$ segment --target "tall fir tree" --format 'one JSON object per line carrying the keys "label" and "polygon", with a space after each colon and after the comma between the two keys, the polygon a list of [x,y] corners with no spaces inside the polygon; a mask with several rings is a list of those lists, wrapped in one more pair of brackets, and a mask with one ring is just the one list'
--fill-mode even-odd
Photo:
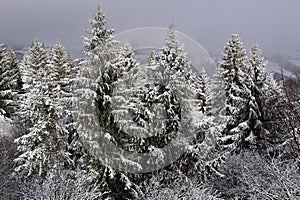
{"label": "tall fir tree", "polygon": [[98,138],[98,133],[99,123],[96,104],[97,92],[99,86],[98,82],[109,60],[115,56],[113,48],[116,42],[113,39],[113,30],[106,28],[106,18],[99,5],[94,15],[94,18],[90,20],[91,29],[86,30],[90,37],[84,37],[83,42],[85,48],[84,51],[85,58],[79,61],[78,73],[74,85],[75,101],[73,102],[77,112],[74,112],[74,117],[78,123],[77,126],[79,137],[83,140],[89,141],[93,138]]}
{"label": "tall fir tree", "polygon": [[61,150],[64,154],[65,158],[72,160],[73,161],[68,164],[72,164],[67,167],[75,168],[79,166],[79,160],[83,154],[82,149],[82,144],[78,138],[78,134],[76,130],[76,122],[73,116],[74,110],[72,106],[73,91],[74,75],[76,69],[72,59],[63,46],[58,40],[55,45],[52,47],[49,58],[48,74],[47,78],[49,83],[49,93],[51,93],[51,98],[57,109],[58,115],[58,125],[61,127],[60,138],[62,146],[61,145]]}
{"label": "tall fir tree", "polygon": [[124,195],[121,197],[120,191],[127,191],[127,198],[131,198],[134,192],[132,188],[134,184],[131,183],[126,175],[113,169],[109,164],[105,163],[101,156],[98,156],[100,146],[94,141],[101,141],[105,135],[110,123],[104,119],[109,119],[111,115],[111,96],[118,71],[116,71],[114,63],[118,53],[116,46],[117,42],[113,38],[113,30],[106,28],[106,18],[99,5],[94,15],[94,19],[90,20],[92,28],[87,31],[90,36],[84,38],[84,52],[85,58],[80,63],[79,72],[74,90],[75,94],[75,102],[78,112],[75,113],[78,124],[77,128],[80,140],[84,142],[84,146],[88,151],[83,163],[87,163],[83,167],[90,172],[89,180],[100,185],[101,191],[112,198],[125,198]]}
{"label": "tall fir tree", "polygon": [[16,58],[15,54],[12,49],[13,48],[9,48],[4,53],[4,49],[0,46],[0,101],[0,109],[2,110],[2,114],[7,117],[12,119],[12,118],[16,119],[16,113],[18,109],[17,100],[22,87],[22,82],[21,77],[18,60]]}
{"label": "tall fir tree", "polygon": [[251,91],[248,86],[250,80],[249,75],[245,72],[248,72],[248,67],[247,65],[248,59],[246,55],[246,50],[245,50],[238,34],[233,34],[226,45],[224,50],[223,57],[219,67],[219,71],[224,82],[225,88],[225,115],[229,117],[225,128],[223,132],[224,137],[221,139],[221,143],[223,143],[224,147],[228,148],[232,150],[237,150],[248,145],[246,140],[252,138],[248,121],[250,112],[250,105]]}
{"label": "tall fir tree", "polygon": [[45,177],[50,169],[60,169],[72,166],[73,164],[68,151],[68,132],[65,126],[63,118],[65,116],[63,112],[66,108],[66,95],[68,84],[68,78],[70,71],[70,63],[68,62],[67,55],[62,45],[58,42],[52,49],[49,60],[46,52],[43,47],[42,42],[34,41],[32,46],[24,56],[23,64],[26,84],[25,91],[26,98],[24,102],[30,104],[24,107],[29,110],[25,110],[31,120],[31,125],[28,129],[28,132],[15,140],[20,155],[16,158],[17,166],[15,170],[20,176],[26,179],[36,175]]}
{"label": "tall fir tree", "polygon": [[30,128],[35,122],[34,112],[32,112],[32,107],[42,85],[43,79],[45,78],[47,69],[48,61],[48,56],[46,51],[44,48],[44,44],[37,39],[32,42],[31,46],[28,50],[24,55],[23,59],[20,66],[21,70],[23,85],[23,93],[20,97],[20,109],[18,114],[20,117],[20,121],[23,125],[24,130],[23,134],[27,132],[28,128]]}
{"label": "tall fir tree", "polygon": [[[124,147],[121,141],[128,141],[124,143],[128,143],[130,141],[134,143],[134,135],[138,136],[142,128],[140,130],[133,120],[137,107],[136,103],[138,103],[138,97],[141,95],[140,92],[136,86],[138,68],[139,66],[134,57],[131,47],[129,43],[125,43],[124,47],[121,48],[119,53],[115,60],[109,67],[105,72],[103,76],[103,81],[101,86],[108,96],[109,94],[111,99],[110,106],[110,112],[106,119],[103,119],[103,122],[108,123],[102,125],[109,127],[108,131],[112,133],[115,141],[118,141],[118,144]],[[99,107],[101,104],[105,100],[103,100],[99,102]],[[124,135],[118,133],[122,131]]]}
{"label": "tall fir tree", "polygon": [[183,48],[180,44],[177,37],[176,30],[174,24],[170,24],[165,40],[165,45],[161,49],[158,54],[157,61],[158,65],[154,72],[155,89],[157,97],[156,97],[159,103],[163,104],[166,113],[162,115],[166,117],[165,125],[163,129],[165,142],[170,141],[175,136],[181,125],[181,121],[190,120],[184,119],[189,116],[184,116],[183,113],[187,114],[190,110],[188,100],[193,95],[191,86],[192,76],[190,68],[190,63],[187,59]]}
{"label": "tall fir tree", "polygon": [[212,91],[210,87],[211,87],[210,81],[205,71],[204,70],[200,72],[198,76],[197,75],[193,84],[193,87],[196,93],[197,104],[199,111],[203,113],[204,114],[209,114],[209,113],[212,108],[212,100],[211,93]]}
{"label": "tall fir tree", "polygon": [[[1,80],[5,79],[4,78],[3,76],[4,70],[4,57],[5,49],[3,48],[3,44],[0,44],[0,72]],[[5,115],[6,113],[5,108],[5,104],[6,104],[3,98],[3,101],[2,99],[3,97],[0,100],[0,113],[1,115]],[[0,90],[4,90],[5,85],[3,84],[5,83],[2,84],[3,81],[1,81],[1,88],[4,88]],[[4,96],[4,94],[0,95],[2,96]]]}
{"label": "tall fir tree", "polygon": [[266,66],[267,64],[262,56],[262,51],[256,43],[251,50],[251,54],[249,62],[249,72],[251,80],[249,87],[251,91],[251,95],[252,97],[250,101],[250,106],[252,114],[250,121],[250,128],[254,135],[256,144],[259,149],[262,149],[263,140],[265,140],[267,135],[269,135],[269,131],[264,127],[265,118],[266,108],[266,102],[269,97],[268,94],[268,81],[266,71]]}

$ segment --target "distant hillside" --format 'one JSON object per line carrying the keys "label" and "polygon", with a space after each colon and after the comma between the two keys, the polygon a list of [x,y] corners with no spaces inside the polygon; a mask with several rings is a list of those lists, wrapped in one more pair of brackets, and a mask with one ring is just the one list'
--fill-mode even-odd
{"label": "distant hillside", "polygon": [[[24,55],[26,52],[27,50],[28,52],[29,47],[21,47],[14,49],[16,56],[18,60],[22,60]],[[82,57],[83,55],[82,50],[80,49],[67,49],[67,52],[71,54],[70,55],[74,58]],[[48,53],[51,49],[51,47],[47,46],[45,48]]]}
{"label": "distant hillside", "polygon": [[280,74],[281,72],[282,71],[285,76],[289,77],[294,75],[295,74],[299,74],[300,72],[300,56],[298,57],[293,57],[292,59],[279,53],[274,54],[269,56],[266,56],[266,58],[269,62],[267,68],[267,72],[273,72],[276,74]]}

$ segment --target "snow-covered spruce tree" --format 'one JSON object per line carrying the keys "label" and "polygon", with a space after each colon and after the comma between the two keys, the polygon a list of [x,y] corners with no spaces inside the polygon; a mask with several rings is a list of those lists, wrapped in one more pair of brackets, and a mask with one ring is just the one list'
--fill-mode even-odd
{"label": "snow-covered spruce tree", "polygon": [[210,81],[205,71],[203,70],[197,75],[193,84],[193,87],[196,93],[196,98],[198,102],[197,101],[198,110],[204,114],[209,114],[210,111],[212,107],[211,102],[212,104],[212,92],[210,87],[211,85],[209,81]]}
{"label": "snow-covered spruce tree", "polygon": [[267,153],[274,156],[278,156],[290,159],[290,158],[297,159],[299,158],[300,151],[299,130],[299,126],[300,120],[299,115],[299,102],[294,100],[292,96],[296,97],[300,87],[294,84],[298,84],[299,78],[292,78],[288,80],[283,80],[283,76],[281,83],[276,82],[271,75],[267,76],[267,90],[266,111],[264,114],[264,125],[269,129],[269,134],[264,137],[264,143],[266,147]]}
{"label": "snow-covered spruce tree", "polygon": [[[184,131],[186,135],[196,134],[196,138],[190,143],[185,144],[188,149],[187,153],[183,155],[172,166],[175,171],[178,167],[183,172],[192,176],[196,174],[202,176],[208,177],[217,174],[217,168],[224,159],[223,155],[212,156],[212,152],[216,152],[216,130],[213,129],[213,123],[212,118],[206,116],[207,113],[200,111],[198,106],[199,102],[196,98],[195,83],[193,85],[194,77],[190,70],[189,65],[184,52],[178,41],[174,25],[170,25],[164,46],[158,53],[154,60],[152,55],[149,60],[149,78],[147,81],[145,95],[142,102],[147,103],[148,107],[147,111],[151,112],[145,116],[150,116],[150,120],[153,124],[153,116],[159,116],[159,121],[162,123],[153,130],[154,134],[150,141],[151,147],[161,148],[169,144],[170,141],[176,138],[177,135]],[[209,91],[206,89],[204,96],[209,97]],[[169,153],[175,153],[173,152],[163,152],[167,159]],[[149,107],[156,105],[152,110]]]}
{"label": "snow-covered spruce tree", "polygon": [[[99,6],[98,6],[93,19],[90,20],[91,28],[87,30],[88,36],[83,39],[85,59],[78,61],[78,73],[74,80],[73,90],[74,92],[74,99],[73,104],[76,110],[73,114],[76,121],[78,122],[76,127],[80,141],[89,141],[93,138],[98,138],[98,128],[99,124],[98,115],[96,112],[96,101],[98,85],[98,80],[102,73],[107,62],[115,55],[113,47],[116,42],[113,39],[113,30],[107,29],[106,27],[106,18]],[[82,167],[87,169],[93,165],[100,165],[98,164],[92,164],[99,162],[94,159],[92,155],[87,155],[86,159],[81,162]],[[95,172],[95,177],[90,179],[97,179],[97,170],[90,169]],[[81,144],[77,143],[79,148]],[[89,150],[89,147],[85,148]],[[84,145],[89,145],[88,143]]]}
{"label": "snow-covered spruce tree", "polygon": [[264,140],[266,140],[270,132],[264,127],[264,122],[266,121],[265,116],[270,111],[266,110],[266,102],[270,97],[268,94],[268,85],[271,84],[267,78],[266,69],[267,64],[262,56],[261,50],[256,43],[251,50],[251,56],[249,62],[249,72],[251,80],[249,86],[251,93],[252,98],[250,100],[250,105],[251,111],[250,109],[252,119],[250,119],[250,127],[255,137],[255,142],[258,149],[262,149],[264,145]]}
{"label": "snow-covered spruce tree", "polygon": [[1,77],[0,82],[0,114],[6,116],[7,116],[6,111],[7,110],[6,106],[7,102],[5,102],[5,97],[4,97],[6,93],[6,85],[5,85],[3,80],[5,80],[4,73],[5,73],[4,64],[5,54],[5,50],[2,43],[1,45],[0,43],[0,79]]}
{"label": "snow-covered spruce tree", "polygon": [[237,150],[241,148],[245,147],[249,144],[245,141],[253,138],[253,134],[249,126],[249,121],[252,117],[250,116],[254,113],[251,112],[250,101],[252,100],[251,91],[248,86],[251,80],[246,72],[248,72],[247,59],[246,52],[240,39],[239,35],[233,34],[226,45],[224,51],[222,61],[220,62],[219,71],[224,82],[225,88],[225,115],[229,117],[225,128],[223,132],[223,137],[221,138],[221,142],[224,147],[233,150]]}
{"label": "snow-covered spruce tree", "polygon": [[31,46],[28,50],[24,55],[23,59],[20,66],[22,77],[23,84],[22,93],[19,100],[20,108],[18,113],[20,124],[22,124],[23,133],[20,134],[28,133],[28,128],[32,127],[35,122],[34,119],[32,109],[32,105],[35,100],[42,83],[43,79],[45,76],[45,72],[47,71],[48,57],[46,50],[44,48],[44,44],[37,39],[32,42]]}
{"label": "snow-covered spruce tree", "polygon": [[193,102],[193,111],[192,115],[196,120],[196,138],[189,144],[188,148],[188,152],[182,157],[182,161],[180,163],[180,169],[186,174],[190,177],[197,176],[199,181],[206,181],[211,178],[217,176],[223,176],[218,171],[218,169],[225,160],[227,156],[226,152],[223,152],[219,150],[217,142],[219,137],[221,136],[222,127],[212,112],[212,86],[210,80],[207,76],[205,71],[203,70],[194,80],[192,87],[194,91],[195,95]]}
{"label": "snow-covered spruce tree", "polygon": [[[30,117],[32,125],[29,127],[28,132],[15,140],[20,155],[15,160],[17,163],[15,170],[21,177],[26,179],[36,175],[43,177],[47,175],[49,169],[62,167],[72,164],[67,151],[67,142],[68,136],[66,130],[60,122],[61,104],[60,100],[61,86],[58,81],[61,74],[56,74],[58,67],[63,68],[66,66],[57,66],[62,63],[56,62],[56,58],[61,59],[59,54],[54,50],[52,52],[49,64],[47,55],[40,42],[35,41],[24,58],[24,69],[26,75],[31,75],[31,77],[27,77],[25,84],[27,84],[25,96],[27,97],[24,101],[29,104],[26,108],[31,110],[26,110],[26,114]],[[56,45],[55,49],[60,45]]]}
{"label": "snow-covered spruce tree", "polygon": [[[99,91],[99,83],[104,76],[105,72],[110,65],[110,61],[116,57],[116,50],[114,49],[117,42],[113,38],[113,30],[109,29],[105,27],[106,23],[106,18],[99,5],[94,15],[94,19],[90,20],[92,28],[86,31],[90,34],[90,37],[84,37],[84,45],[85,49],[84,51],[85,59],[80,62],[79,75],[77,78],[77,85],[76,92],[78,97],[81,98],[79,108],[87,108],[91,109],[86,111],[92,115],[86,115],[86,119],[81,120],[98,121],[94,124],[104,123],[102,119],[98,120],[98,116],[94,116],[96,108],[96,98],[102,98],[98,96],[105,96],[105,92]],[[82,130],[83,135],[81,136],[84,138],[89,138],[94,135],[88,135],[96,133],[90,133],[86,130]],[[86,127],[87,129],[92,128],[90,127]],[[104,107],[107,105],[103,105]]]}
{"label": "snow-covered spruce tree", "polygon": [[114,30],[106,28],[106,18],[104,14],[101,10],[99,5],[94,15],[94,19],[90,20],[90,25],[91,23],[92,28],[87,30],[87,33],[91,36],[83,38],[84,48],[85,46],[84,54],[87,58],[82,64],[90,67],[94,67],[94,73],[97,78],[102,74],[105,66],[109,60],[115,57],[115,52],[114,48],[117,42],[113,37]]}
{"label": "snow-covered spruce tree", "polygon": [[[190,68],[190,64],[186,57],[183,47],[180,44],[178,40],[174,24],[170,24],[165,40],[165,44],[158,53],[157,66],[153,71],[154,81],[154,90],[156,94],[154,100],[163,105],[164,112],[161,117],[165,118],[163,126],[160,134],[162,136],[158,142],[157,147],[162,147],[171,141],[176,136],[177,132],[180,128],[184,128],[184,124],[183,122],[189,121],[188,117],[190,117],[187,112],[191,112],[188,101],[193,95],[191,84],[192,76]],[[192,128],[190,127],[185,127],[186,128]]]}
{"label": "snow-covered spruce tree", "polygon": [[[104,132],[106,138],[110,138],[110,141],[120,148],[130,151],[138,149],[132,147],[137,143],[136,139],[131,132],[134,130],[133,126],[132,113],[135,107],[135,102],[132,101],[137,90],[134,89],[134,82],[136,78],[137,69],[138,65],[134,57],[130,44],[125,43],[124,47],[121,48],[115,58],[108,62],[104,69],[103,73],[99,80],[99,88],[97,92],[97,101],[100,127]],[[133,198],[136,194],[136,187],[128,177],[127,173],[116,171],[109,169],[114,175],[105,177],[105,181],[108,183],[108,187],[111,192],[111,196],[115,198],[121,198],[119,191],[120,192],[128,193],[128,197]],[[135,162],[129,160],[127,161],[122,159],[122,155],[115,155],[113,159],[119,159],[123,166],[136,167],[131,164]],[[105,151],[110,149],[104,149],[103,151]],[[131,148],[127,147],[131,146]]]}
{"label": "snow-covered spruce tree", "polygon": [[50,97],[55,105],[57,109],[58,115],[58,125],[63,129],[60,133],[60,138],[62,146],[60,147],[62,152],[66,155],[63,156],[72,160],[71,166],[67,167],[77,167],[78,163],[78,159],[82,156],[83,152],[81,152],[82,145],[77,143],[80,143],[77,136],[76,123],[73,116],[72,99],[73,96],[72,85],[74,81],[75,66],[72,59],[60,42],[58,41],[52,48],[50,53],[49,60],[47,80],[48,80]]}
{"label": "snow-covered spruce tree", "polygon": [[88,150],[87,154],[82,158],[81,167],[90,172],[89,182],[100,184],[100,191],[106,194],[104,198],[132,198],[134,192],[132,188],[133,186],[127,176],[122,173],[115,170],[101,159],[103,158],[97,153],[102,147],[95,141],[101,141],[109,128],[107,119],[111,116],[111,96],[118,71],[115,71],[114,64],[117,59],[116,41],[113,38],[113,30],[106,28],[106,18],[99,5],[94,15],[94,19],[90,20],[92,28],[87,31],[91,36],[84,38],[84,53],[85,57],[80,63],[79,72],[76,81],[76,87],[74,88],[75,96],[75,105],[78,113],[74,113],[78,123],[77,130],[79,134],[80,141],[84,143],[84,148]]}
{"label": "snow-covered spruce tree", "polygon": [[20,93],[22,86],[21,74],[20,73],[19,64],[13,51],[12,48],[8,48],[6,52],[5,51],[4,56],[1,61],[0,68],[0,110],[1,108],[5,111],[5,116],[9,118],[15,118],[15,114],[18,109],[18,106],[16,102],[18,98],[18,94]]}
{"label": "snow-covered spruce tree", "polygon": [[[136,61],[130,45],[129,43],[125,43],[124,47],[121,48],[119,53],[114,62],[108,65],[103,75],[102,83],[100,88],[108,95],[111,100],[109,108],[110,112],[103,120],[104,123],[103,126],[106,126],[108,131],[113,134],[112,139],[117,142],[118,145],[126,149],[125,145],[127,146],[131,146],[131,148],[127,148],[128,151],[137,151],[137,145],[134,149],[134,144],[141,143],[137,141],[138,137],[133,136],[139,136],[143,130],[142,124],[134,123],[138,121],[139,112],[138,110],[139,98],[141,94],[138,87],[136,87],[137,75],[139,65]],[[101,102],[104,102],[104,98],[99,100],[99,107],[101,110]],[[105,115],[101,116],[105,117]]]}

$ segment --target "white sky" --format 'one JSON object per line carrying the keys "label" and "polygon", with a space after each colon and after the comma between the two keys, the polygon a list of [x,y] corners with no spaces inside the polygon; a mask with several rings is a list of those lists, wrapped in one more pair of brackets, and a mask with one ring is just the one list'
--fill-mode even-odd
{"label": "white sky", "polygon": [[[108,26],[114,28],[118,32],[137,27],[150,26],[167,27],[173,19],[178,30],[192,37],[196,40],[210,52],[221,52],[231,33],[239,33],[247,48],[253,43],[258,42],[265,51],[277,52],[294,51],[300,48],[300,0],[101,0],[101,6],[105,13],[108,19]],[[33,39],[38,38],[47,44],[54,44],[58,38],[68,48],[80,47],[82,42],[82,37],[85,33],[85,29],[89,27],[88,19],[91,17],[98,4],[98,0],[0,0],[0,41],[8,45],[29,45]]]}

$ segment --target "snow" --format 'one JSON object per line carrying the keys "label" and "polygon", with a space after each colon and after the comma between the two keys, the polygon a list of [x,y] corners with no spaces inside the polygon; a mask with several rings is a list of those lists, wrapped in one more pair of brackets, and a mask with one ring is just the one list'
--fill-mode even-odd
{"label": "snow", "polygon": [[289,61],[294,64],[298,66],[300,69],[300,58],[296,59],[290,59]]}
{"label": "snow", "polygon": [[9,120],[3,116],[1,114],[0,116],[0,135],[4,135],[7,136],[12,137],[12,128],[13,128],[11,124],[10,120]]}
{"label": "snow", "polygon": [[272,62],[269,61],[266,68],[266,72],[268,73],[272,73],[276,72],[277,73],[281,73],[281,70],[283,70],[283,74],[287,76],[292,76],[293,74],[294,73],[287,70],[284,68],[283,68],[276,63]]}

